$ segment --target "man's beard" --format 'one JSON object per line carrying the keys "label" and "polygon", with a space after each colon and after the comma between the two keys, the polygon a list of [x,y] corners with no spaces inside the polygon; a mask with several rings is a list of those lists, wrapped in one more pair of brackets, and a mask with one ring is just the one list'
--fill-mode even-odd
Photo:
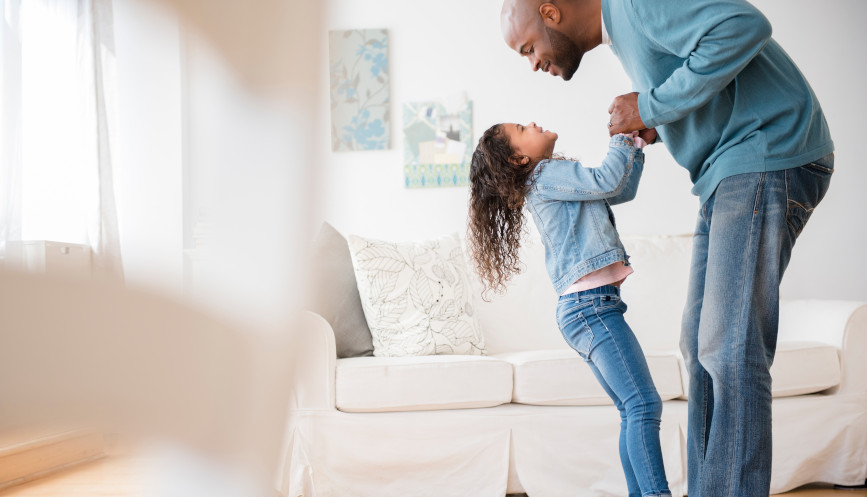
{"label": "man's beard", "polygon": [[583,51],[569,38],[560,32],[546,26],[545,29],[551,44],[554,59],[553,62],[561,71],[560,76],[566,81],[570,80],[578,68],[583,56]]}

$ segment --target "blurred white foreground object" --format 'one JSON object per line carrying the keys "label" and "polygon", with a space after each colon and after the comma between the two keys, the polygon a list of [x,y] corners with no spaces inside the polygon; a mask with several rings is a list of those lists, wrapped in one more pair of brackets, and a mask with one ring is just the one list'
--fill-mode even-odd
{"label": "blurred white foreground object", "polygon": [[[155,495],[214,495],[215,486],[221,488],[220,496],[273,494],[273,475],[276,471],[291,382],[290,329],[254,334],[216,320],[203,313],[169,299],[94,281],[60,279],[24,273],[0,272],[0,430],[25,424],[98,426],[107,431],[144,441],[157,463],[156,468],[165,470],[152,475],[158,479],[151,488]],[[167,453],[172,463],[160,462]]]}

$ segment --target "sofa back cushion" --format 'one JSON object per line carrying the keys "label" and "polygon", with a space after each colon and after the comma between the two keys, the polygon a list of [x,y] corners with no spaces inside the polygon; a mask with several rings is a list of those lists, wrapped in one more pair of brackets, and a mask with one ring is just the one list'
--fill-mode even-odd
{"label": "sofa back cushion", "polygon": [[623,236],[622,239],[635,272],[627,280],[622,287],[622,297],[629,307],[625,318],[632,328],[645,352],[678,351],[683,310],[686,300],[691,260],[692,244],[692,235],[674,235],[672,236]]}
{"label": "sofa back cushion", "polygon": [[[628,307],[626,318],[646,352],[679,351],[680,324],[688,284],[692,238],[690,234],[669,236],[623,236],[622,239],[635,271],[622,286],[622,296]],[[512,279],[505,295],[489,295],[489,303],[481,299],[481,284],[474,279],[477,315],[485,337],[488,353],[495,354],[518,351],[568,348],[558,329],[555,317],[555,308],[558,297],[553,288],[545,268],[544,248],[537,233],[532,232],[522,246],[521,260],[526,268]]]}
{"label": "sofa back cushion", "polygon": [[544,257],[544,247],[536,233],[532,233],[523,243],[521,249],[521,259],[525,270],[512,278],[505,293],[501,295],[488,292],[486,301],[481,297],[482,287],[476,276],[474,280],[477,315],[481,328],[486,340],[487,350],[489,354],[530,350],[539,350],[561,348],[568,348],[558,329],[555,318],[555,309],[557,297],[546,271]]}

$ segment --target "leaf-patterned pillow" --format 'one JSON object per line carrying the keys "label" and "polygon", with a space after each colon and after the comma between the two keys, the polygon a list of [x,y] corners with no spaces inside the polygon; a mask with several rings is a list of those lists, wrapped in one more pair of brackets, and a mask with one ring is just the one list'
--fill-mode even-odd
{"label": "leaf-patterned pillow", "polygon": [[387,242],[350,235],[348,239],[363,309],[372,335],[375,356],[390,357],[454,354],[483,355],[485,348],[484,340],[474,312],[470,274],[464,258],[458,234],[420,242]]}

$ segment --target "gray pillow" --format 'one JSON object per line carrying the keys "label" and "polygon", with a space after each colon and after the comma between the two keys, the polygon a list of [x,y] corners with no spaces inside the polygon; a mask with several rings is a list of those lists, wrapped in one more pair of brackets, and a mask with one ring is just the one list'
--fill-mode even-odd
{"label": "gray pillow", "polygon": [[324,222],[313,246],[313,267],[309,308],[321,315],[330,323],[334,332],[338,358],[373,356],[372,336],[363,311],[347,240],[333,227]]}

